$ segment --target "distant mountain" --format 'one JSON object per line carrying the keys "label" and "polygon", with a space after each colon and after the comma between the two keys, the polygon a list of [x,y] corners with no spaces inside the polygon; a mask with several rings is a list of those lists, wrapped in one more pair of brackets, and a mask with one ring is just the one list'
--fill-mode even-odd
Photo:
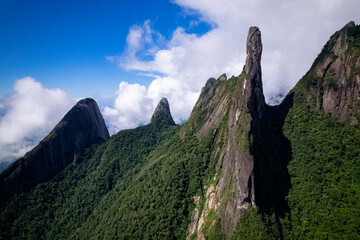
{"label": "distant mountain", "polygon": [[175,123],[171,115],[169,104],[167,99],[166,98],[162,98],[155,109],[155,110],[152,117],[151,118],[151,123],[153,123],[157,121],[166,121],[163,123],[166,123],[170,125],[175,125]]}
{"label": "distant mountain", "polygon": [[103,118],[96,103],[93,99],[83,99],[76,104],[57,125],[51,133],[33,149],[24,156],[12,164],[0,174],[0,193],[1,199],[9,197],[13,194],[27,191],[35,186],[40,182],[46,181],[62,170],[72,162],[76,162],[77,158],[81,155],[85,148],[99,141],[104,141],[109,138],[109,134],[104,122]]}
{"label": "distant mountain", "polygon": [[[167,98],[160,100],[148,125],[121,131],[109,138],[104,124],[94,121],[84,129],[101,136],[102,141],[84,145],[76,154],[64,155],[59,148],[61,142],[54,145],[51,152],[63,156],[50,161],[66,162],[63,169],[58,169],[39,183],[26,187],[27,191],[11,196],[8,182],[2,181],[0,192],[5,200],[0,206],[0,239],[360,239],[360,133],[359,122],[360,58],[360,27],[351,22],[330,38],[308,72],[304,76],[279,104],[272,106],[265,104],[262,82],[261,62],[262,46],[260,30],[256,27],[250,27],[246,44],[247,54],[246,63],[240,76],[228,78],[223,74],[217,79],[211,78],[206,82],[187,122],[179,126],[174,123]],[[70,133],[57,127],[49,136],[58,135],[72,136],[84,126],[74,121]],[[15,171],[11,165],[5,172]],[[17,163],[27,162],[21,159]],[[40,175],[35,169],[34,175]]]}

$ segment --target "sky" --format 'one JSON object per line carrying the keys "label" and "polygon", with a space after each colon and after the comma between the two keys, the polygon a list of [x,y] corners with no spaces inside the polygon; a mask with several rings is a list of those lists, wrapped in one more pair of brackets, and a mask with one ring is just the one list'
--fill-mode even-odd
{"label": "sky", "polygon": [[148,123],[155,106],[162,97],[167,97],[175,123],[181,123],[187,120],[203,86],[209,77],[218,77],[224,72],[230,77],[241,73],[245,59],[245,48],[247,33],[250,26],[258,26],[262,34],[263,49],[262,62],[263,80],[265,99],[289,91],[306,72],[330,36],[350,21],[360,22],[360,0],[354,0],[203,0],[159,0],[155,1],[145,0],[98,0],[56,0],[46,1],[24,0],[1,0],[0,5],[0,162],[11,161],[23,155],[42,140],[80,98],[91,97],[97,101],[111,134],[123,129],[131,128]]}

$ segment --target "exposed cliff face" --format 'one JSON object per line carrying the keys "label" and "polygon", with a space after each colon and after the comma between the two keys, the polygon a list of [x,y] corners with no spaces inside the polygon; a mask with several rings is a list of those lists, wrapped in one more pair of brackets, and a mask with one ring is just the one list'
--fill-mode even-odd
{"label": "exposed cliff face", "polygon": [[[246,210],[249,204],[255,205],[254,168],[254,159],[250,152],[251,138],[251,124],[262,116],[265,103],[262,89],[261,72],[261,68],[260,64],[262,51],[261,34],[257,27],[250,27],[247,41],[247,54],[246,63],[244,67],[244,78],[239,81],[236,86],[236,91],[231,100],[228,124],[228,140],[222,166],[222,176],[219,182],[219,199],[222,205],[219,209],[219,213],[221,218],[222,227],[227,234],[231,233],[242,212]],[[227,199],[223,197],[233,192],[233,197]]]}
{"label": "exposed cliff face", "polygon": [[[267,106],[264,100],[261,75],[261,55],[262,51],[261,34],[258,28],[250,27],[247,42],[247,57],[243,72],[236,79],[232,78],[224,84],[218,79],[210,78],[202,90],[200,97],[189,120],[189,125],[196,130],[196,135],[200,140],[211,134],[215,145],[219,146],[214,154],[218,154],[219,158],[217,167],[221,170],[221,176],[211,197],[205,196],[205,210],[200,215],[195,212],[199,218],[197,233],[198,239],[203,239],[206,234],[201,229],[202,223],[208,218],[207,214],[212,208],[220,218],[221,226],[227,238],[231,237],[235,226],[241,217],[247,210],[249,205],[256,206],[257,210],[264,214],[274,214],[276,223],[278,238],[283,239],[283,234],[279,218],[284,217],[289,208],[286,197],[291,187],[290,176],[287,167],[292,158],[291,142],[284,136],[282,131],[287,114],[293,106],[294,95],[299,102],[306,102],[318,109],[322,109],[344,122],[355,124],[359,120],[358,109],[360,74],[359,68],[360,62],[359,42],[360,34],[360,28],[351,22],[333,36],[326,45],[309,72],[310,77],[300,82],[309,81],[307,90],[298,89],[288,95],[280,105],[275,107]],[[226,142],[223,146],[219,145],[224,138]],[[190,229],[194,232],[194,220]],[[301,101],[298,96],[302,96],[306,99]]]}
{"label": "exposed cliff face", "polygon": [[322,109],[330,113],[332,117],[338,118],[341,122],[348,122],[355,125],[359,121],[358,114],[353,110],[358,108],[358,100],[360,97],[360,55],[358,51],[353,51],[354,46],[360,45],[358,41],[360,34],[360,26],[355,26],[354,22],[349,22],[347,25],[333,35],[327,43],[312,68],[319,80],[317,80],[316,86],[312,87],[312,92],[317,96],[317,108]]}
{"label": "exposed cliff face", "polygon": [[[250,150],[252,143],[252,126],[255,122],[260,120],[263,114],[265,105],[262,87],[261,72],[261,65],[260,65],[262,49],[261,34],[257,27],[250,27],[246,45],[247,49],[247,57],[243,72],[239,76],[227,80],[225,75],[220,76],[217,80],[210,78],[202,90],[198,101],[196,104],[188,124],[193,128],[198,129],[196,135],[200,140],[211,133],[215,145],[218,146],[213,154],[218,156],[218,162],[217,167],[222,173],[217,185],[208,186],[209,189],[216,189],[210,197],[206,194],[205,208],[199,218],[197,234],[199,239],[203,239],[205,233],[201,232],[202,223],[207,221],[207,216],[211,210],[216,212],[220,218],[221,223],[221,227],[225,234],[230,237],[234,228],[240,217],[247,209],[249,204],[255,206],[254,167],[255,169],[254,159]],[[193,231],[194,222],[191,229]],[[198,126],[199,122],[203,125]]]}
{"label": "exposed cliff face", "polygon": [[166,124],[173,125],[175,125],[175,123],[172,117],[170,110],[169,104],[167,98],[162,98],[155,109],[155,110],[152,117],[151,118],[151,123],[153,123],[159,120],[163,120]]}
{"label": "exposed cliff face", "polygon": [[104,121],[97,104],[94,100],[87,98],[79,101],[64,117],[50,133],[33,149],[6,169],[0,176],[0,195],[2,199],[8,198],[13,194],[29,190],[37,184],[46,180],[65,168],[69,164],[76,161],[85,148],[99,141],[103,141],[109,139],[109,134]]}
{"label": "exposed cliff face", "polygon": [[200,96],[195,106],[201,110],[202,114],[201,118],[207,119],[205,123],[197,133],[197,137],[201,138],[207,135],[212,128],[217,125],[221,122],[226,113],[228,104],[230,99],[229,98],[229,93],[223,88],[218,88],[222,81],[223,82],[227,80],[226,74],[222,74],[217,80],[214,78],[209,78],[202,90]]}
{"label": "exposed cliff face", "polygon": [[263,93],[262,80],[261,63],[262,45],[261,38],[261,34],[260,30],[256,27],[250,27],[247,40],[247,51],[246,49],[247,54],[246,63],[244,69],[246,75],[244,85],[243,87],[244,91],[245,102],[247,103],[247,107],[249,110],[253,118],[261,118],[264,110],[265,102]]}

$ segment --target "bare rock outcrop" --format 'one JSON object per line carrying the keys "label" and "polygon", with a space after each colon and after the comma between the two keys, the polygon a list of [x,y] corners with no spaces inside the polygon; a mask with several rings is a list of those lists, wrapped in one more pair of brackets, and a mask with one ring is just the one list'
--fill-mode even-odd
{"label": "bare rock outcrop", "polygon": [[313,67],[317,77],[320,79],[318,86],[317,84],[318,91],[314,91],[318,94],[317,108],[322,109],[326,112],[330,113],[332,117],[338,118],[341,122],[347,122],[351,124],[357,124],[359,120],[355,115],[353,110],[358,109],[357,103],[360,96],[360,55],[352,52],[350,48],[354,40],[354,34],[360,35],[360,27],[356,26],[354,22],[350,22],[339,31],[334,34],[325,46],[321,54],[322,57],[317,61]]}
{"label": "bare rock outcrop", "polygon": [[226,113],[229,100],[229,96],[227,92],[226,92],[224,88],[219,88],[220,84],[227,81],[227,77],[226,74],[222,74],[218,79],[213,78],[209,78],[206,83],[204,87],[202,88],[200,96],[194,108],[199,108],[203,116],[200,116],[206,120],[200,129],[196,134],[199,139],[207,135],[215,126],[221,122]]}
{"label": "bare rock outcrop", "polygon": [[[241,215],[246,212],[249,205],[256,206],[255,198],[254,171],[255,167],[254,158],[250,150],[252,142],[251,137],[252,126],[255,122],[260,120],[264,112],[265,104],[263,93],[261,73],[261,61],[262,47],[260,30],[256,27],[250,27],[246,45],[247,49],[247,57],[243,72],[238,77],[234,77],[228,80],[224,74],[217,79],[211,78],[207,81],[196,104],[192,114],[189,120],[189,125],[197,130],[196,136],[200,139],[212,133],[212,138],[215,144],[218,144],[225,139],[225,142],[218,147],[213,154],[218,157],[217,169],[221,168],[222,174],[217,184],[212,188],[217,190],[205,195],[206,203],[210,203],[203,211],[197,223],[198,239],[204,239],[204,233],[201,226],[207,217],[209,211],[213,209],[221,220],[221,227],[227,238],[231,236],[233,230]],[[189,235],[191,235],[196,222],[189,226]],[[194,210],[193,215],[197,216],[198,213]]]}
{"label": "bare rock outcrop", "polygon": [[39,183],[47,180],[62,170],[71,163],[76,162],[79,157],[83,152],[85,148],[100,141],[104,141],[109,138],[109,134],[103,118],[97,104],[93,99],[88,98],[79,101],[63,118],[51,132],[31,151],[8,167],[0,176],[0,199],[6,199],[16,193],[27,191]]}
{"label": "bare rock outcrop", "polygon": [[[256,27],[250,27],[246,45],[247,57],[243,72],[237,77],[226,80],[225,76],[220,76],[217,80],[211,77],[204,87],[189,120],[189,131],[194,130],[198,139],[210,136],[215,146],[211,155],[218,159],[217,170],[221,171],[220,177],[211,195],[205,194],[205,203],[211,202],[203,212],[199,213],[198,208],[194,210],[188,236],[194,233],[197,227],[197,237],[202,240],[205,235],[201,228],[202,224],[207,218],[206,213],[213,209],[221,220],[221,227],[227,238],[231,238],[234,229],[240,218],[247,210],[249,206],[253,206],[262,211],[275,211],[276,217],[281,216],[288,211],[286,195],[291,185],[290,178],[286,167],[292,156],[290,143],[282,133],[282,126],[287,113],[293,104],[294,93],[289,94],[281,104],[275,108],[266,107],[263,92],[261,65],[262,44],[260,30]],[[360,54],[358,50],[360,33],[360,27],[351,22],[342,29],[333,35],[315,61],[311,69],[304,85],[310,94],[306,96],[309,106],[314,106],[325,111],[344,122],[356,124],[360,115],[357,111],[360,97]],[[268,136],[277,137],[277,142],[282,144],[280,148],[276,145],[271,145],[272,138]],[[262,149],[271,156],[261,156]],[[281,239],[282,233],[279,229]]]}
{"label": "bare rock outcrop", "polygon": [[[247,54],[246,63],[244,67],[244,76],[242,80],[240,75],[236,90],[236,94],[233,96],[229,114],[228,127],[228,142],[226,148],[222,166],[222,176],[219,182],[219,193],[221,205],[218,212],[221,218],[221,225],[224,231],[227,235],[231,234],[234,227],[243,212],[247,210],[249,204],[255,206],[254,168],[254,159],[250,152],[250,148],[251,142],[250,138],[251,124],[261,118],[264,110],[265,103],[263,94],[260,63],[262,50],[261,35],[260,30],[256,27],[250,27],[247,41]],[[229,192],[234,197],[228,198]]]}
{"label": "bare rock outcrop", "polygon": [[262,80],[261,63],[262,45],[261,38],[261,34],[260,30],[256,27],[250,27],[247,39],[246,50],[247,54],[246,63],[244,69],[246,76],[246,80],[244,84],[244,95],[247,106],[250,112],[254,118],[261,118],[262,114],[264,110],[265,102],[263,92]]}

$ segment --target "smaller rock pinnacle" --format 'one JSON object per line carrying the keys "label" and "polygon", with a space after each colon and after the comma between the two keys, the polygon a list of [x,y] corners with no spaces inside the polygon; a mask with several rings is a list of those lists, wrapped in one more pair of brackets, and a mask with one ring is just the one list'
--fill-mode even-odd
{"label": "smaller rock pinnacle", "polygon": [[172,117],[170,110],[169,104],[167,98],[162,98],[155,109],[151,119],[151,123],[152,123],[157,119],[163,117],[164,117],[168,124],[171,125],[175,125],[175,123]]}

